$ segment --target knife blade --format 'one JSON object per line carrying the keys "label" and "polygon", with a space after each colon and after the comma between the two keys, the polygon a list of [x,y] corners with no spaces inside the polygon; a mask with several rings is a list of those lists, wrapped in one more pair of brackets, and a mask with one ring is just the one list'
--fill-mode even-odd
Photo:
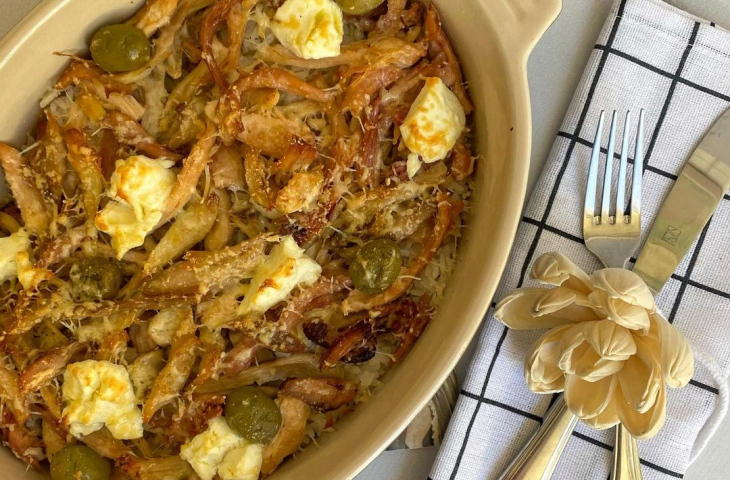
{"label": "knife blade", "polygon": [[683,258],[700,234],[730,187],[730,110],[728,108],[712,126],[683,168],[676,182],[662,205],[633,270],[642,277],[654,294],[658,293],[674,272]]}

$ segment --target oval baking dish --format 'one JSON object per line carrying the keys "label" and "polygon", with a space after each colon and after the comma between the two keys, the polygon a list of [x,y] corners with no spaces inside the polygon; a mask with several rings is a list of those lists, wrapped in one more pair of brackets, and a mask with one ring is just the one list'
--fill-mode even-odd
{"label": "oval baking dish", "polygon": [[[535,43],[559,12],[562,0],[434,0],[440,9],[444,26],[460,58],[476,108],[474,123],[476,148],[480,155],[468,228],[459,252],[457,268],[451,278],[440,310],[406,360],[386,375],[384,386],[373,399],[337,424],[337,433],[323,435],[315,445],[282,466],[271,478],[275,480],[313,479],[351,479],[392,441],[432,396],[453,369],[480,325],[507,261],[522,209],[529,167],[531,131],[530,103],[526,75],[527,58]],[[99,27],[131,16],[143,0],[95,0],[91,9],[89,0],[45,0],[0,42],[0,141],[20,144],[37,117],[39,98],[67,64],[67,59],[56,56],[52,52],[77,52],[86,49],[91,34]],[[6,449],[0,449],[0,467],[4,478],[42,479],[42,475],[30,471]]]}

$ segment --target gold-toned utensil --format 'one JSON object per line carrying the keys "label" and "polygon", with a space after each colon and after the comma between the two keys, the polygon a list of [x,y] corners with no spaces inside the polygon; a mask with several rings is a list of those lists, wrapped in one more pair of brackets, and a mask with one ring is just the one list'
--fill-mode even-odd
{"label": "gold-toned utensil", "polygon": [[714,124],[691,156],[662,206],[655,220],[644,247],[634,267],[633,271],[641,276],[654,293],[659,292],[690,248],[703,229],[730,186],[730,108]]}
{"label": "gold-toned utensil", "polygon": [[[730,187],[730,108],[715,123],[703,139],[685,166],[657,215],[645,245],[633,269],[647,284],[654,293],[658,293],[675,270],[708,221]],[[555,439],[564,438],[564,432],[555,432],[560,428],[569,428],[566,423],[545,423],[500,479],[541,480],[549,479],[564,445],[559,441],[546,442],[540,439],[550,438]],[[616,450],[612,480],[627,478],[640,478],[641,472],[635,441],[625,430],[618,430],[616,440]],[[643,162],[642,149],[637,148],[638,161],[635,154],[635,166]],[[536,463],[530,457],[553,458],[551,462]],[[619,196],[625,189],[625,183],[623,188],[619,185]],[[515,472],[514,465],[524,466]],[[600,135],[597,135],[596,144],[600,145]],[[619,178],[625,178],[621,171]]]}
{"label": "gold-toned utensil", "polygon": [[[620,159],[615,211],[612,217],[610,207],[613,179],[613,160],[616,131],[616,111],[613,112],[606,158],[600,216],[595,210],[599,164],[601,130],[603,122],[603,111],[600,119],[593,151],[589,172],[584,211],[583,233],[586,247],[608,268],[626,268],[628,262],[640,244],[643,159],[644,113],[641,109],[635,146],[633,177],[631,192],[630,207],[627,212],[625,199],[629,140],[629,126],[631,122],[631,112],[627,112],[625,122]],[[642,480],[637,441],[620,423],[615,427],[616,437],[614,448],[614,459],[611,480]]]}
{"label": "gold-toned utensil", "polygon": [[561,395],[557,400],[546,416],[541,427],[535,435],[503,473],[500,479],[521,480],[550,480],[562,452],[578,422],[578,418],[571,413]]}
{"label": "gold-toned utensil", "polygon": [[[595,208],[601,152],[601,143],[605,114],[601,112],[595,136],[589,171],[583,217],[585,245],[608,267],[625,268],[627,263],[640,244],[641,212],[642,168],[636,168],[633,173],[630,210],[625,214],[626,205],[627,165],[628,161],[630,112],[626,116],[619,169],[616,214],[612,216],[610,206],[612,184],[613,158],[617,128],[616,111],[612,116],[606,160],[603,190],[600,213]],[[551,477],[558,460],[578,420],[568,409],[561,395],[549,416],[554,416],[560,420],[545,421],[536,434],[502,475],[499,480],[547,480]],[[628,448],[617,453],[616,461],[619,467],[614,469],[614,480],[641,480],[640,468],[630,468],[639,462],[636,440],[619,425],[617,429],[617,437],[623,438]],[[639,120],[634,156],[635,165],[643,165],[644,113],[642,109]],[[629,475],[637,472],[638,476]],[[617,476],[617,472],[625,474]]]}

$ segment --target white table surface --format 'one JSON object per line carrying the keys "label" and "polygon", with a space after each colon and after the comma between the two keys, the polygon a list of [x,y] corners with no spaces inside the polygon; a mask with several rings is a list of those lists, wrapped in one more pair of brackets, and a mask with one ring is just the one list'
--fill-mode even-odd
{"label": "white table surface", "polygon": [[[533,118],[533,148],[531,170],[528,192],[532,189],[541,171],[593,46],[614,0],[563,0],[564,6],[561,15],[537,46],[529,61],[529,72]],[[380,455],[356,480],[422,480],[426,478],[436,453],[436,448],[425,448],[419,450],[386,452]],[[724,423],[710,445],[685,475],[685,480],[725,480],[730,478],[730,457],[727,446],[730,442],[730,416]],[[730,0],[668,0],[668,2],[696,15],[716,22],[719,26],[730,29]],[[41,0],[0,0],[0,38],[4,35]],[[462,380],[474,346],[472,345],[460,364],[457,372]]]}

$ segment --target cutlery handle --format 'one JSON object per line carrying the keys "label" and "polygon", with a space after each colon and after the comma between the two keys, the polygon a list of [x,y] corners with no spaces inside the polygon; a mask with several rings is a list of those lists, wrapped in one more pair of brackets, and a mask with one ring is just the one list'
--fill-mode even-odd
{"label": "cutlery handle", "polygon": [[550,479],[561,454],[579,419],[571,413],[561,396],[548,413],[539,430],[499,478],[501,480],[546,480]]}
{"label": "cutlery handle", "polygon": [[642,476],[637,441],[620,423],[616,428],[616,438],[614,450],[614,462],[611,480],[642,480]]}

